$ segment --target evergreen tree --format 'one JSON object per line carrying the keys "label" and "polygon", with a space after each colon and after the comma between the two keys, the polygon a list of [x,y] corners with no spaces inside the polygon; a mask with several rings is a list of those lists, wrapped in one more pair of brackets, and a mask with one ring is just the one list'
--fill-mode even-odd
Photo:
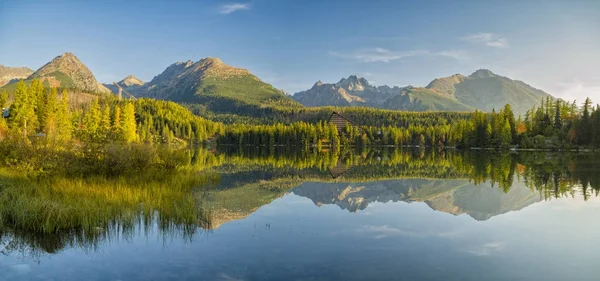
{"label": "evergreen tree", "polygon": [[123,115],[121,121],[123,140],[126,142],[138,142],[139,140],[136,129],[135,109],[133,103],[127,101],[123,108]]}
{"label": "evergreen tree", "polygon": [[63,90],[61,99],[57,106],[56,122],[57,130],[57,138],[64,140],[68,140],[71,138],[74,127],[73,126],[73,118],[71,113],[69,109],[69,105],[68,94],[66,90]]}
{"label": "evergreen tree", "polygon": [[507,146],[511,144],[512,140],[512,135],[511,128],[509,120],[507,120],[505,119],[503,123],[502,129],[500,135],[501,142],[501,146]]}
{"label": "evergreen tree", "polygon": [[85,137],[89,140],[96,141],[101,137],[100,132],[101,113],[99,104],[97,99],[94,99],[89,105],[87,110],[84,114],[83,119],[83,128],[82,132],[84,137]]}
{"label": "evergreen tree", "polygon": [[516,140],[517,136],[517,129],[515,117],[514,113],[510,104],[506,104],[504,108],[503,109],[504,117],[509,123],[511,134],[511,138]]}
{"label": "evergreen tree", "polygon": [[578,130],[579,131],[578,136],[579,143],[585,145],[589,144],[591,141],[591,126],[590,114],[591,100],[588,96],[583,104],[582,115],[581,119],[579,123]]}
{"label": "evergreen tree", "polygon": [[111,132],[111,112],[110,107],[107,103],[102,109],[100,125],[99,124],[100,133],[103,138],[106,138],[110,136]]}
{"label": "evergreen tree", "polygon": [[123,138],[123,134],[121,116],[121,109],[119,105],[116,105],[114,110],[114,114],[112,126],[112,130],[114,135],[114,138],[118,140],[122,140]]}
{"label": "evergreen tree", "polygon": [[561,103],[559,99],[557,99],[555,105],[554,127],[555,128],[559,130],[562,128]]}
{"label": "evergreen tree", "polygon": [[0,108],[3,109],[6,107],[8,100],[8,94],[6,90],[5,90],[0,93]]}
{"label": "evergreen tree", "polygon": [[18,82],[15,93],[15,99],[10,108],[9,113],[9,127],[26,136],[36,132],[38,125],[38,119],[34,109],[35,101],[33,93],[22,80]]}
{"label": "evergreen tree", "polygon": [[39,118],[42,123],[41,124],[42,129],[45,134],[53,138],[56,137],[57,131],[57,125],[58,119],[57,115],[58,107],[58,99],[57,92],[56,88],[51,88],[49,93],[44,96],[45,98],[43,102],[44,104],[42,108],[43,110],[38,111]]}

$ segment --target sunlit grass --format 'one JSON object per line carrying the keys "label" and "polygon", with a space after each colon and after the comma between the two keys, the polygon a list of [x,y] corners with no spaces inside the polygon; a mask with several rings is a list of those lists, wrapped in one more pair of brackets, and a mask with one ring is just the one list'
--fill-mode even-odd
{"label": "sunlit grass", "polygon": [[52,233],[68,230],[78,229],[87,232],[103,229],[113,225],[132,226],[142,219],[148,220],[156,214],[161,226],[184,226],[209,224],[208,218],[199,205],[198,198],[193,195],[194,188],[216,181],[218,177],[214,174],[187,172],[181,172],[174,175],[165,175],[160,178],[134,177],[104,178],[100,177],[82,178],[53,178],[34,180],[4,170],[0,173],[2,188],[0,195],[0,210],[1,224],[12,228],[26,230],[38,233]]}

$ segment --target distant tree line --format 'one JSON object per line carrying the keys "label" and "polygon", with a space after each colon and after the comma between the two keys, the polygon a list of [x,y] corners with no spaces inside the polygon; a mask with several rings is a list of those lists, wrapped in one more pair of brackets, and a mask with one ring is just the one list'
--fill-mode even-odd
{"label": "distant tree line", "polygon": [[359,108],[348,108],[342,113],[354,122],[372,125],[355,126],[350,123],[340,131],[323,121],[329,117],[315,123],[301,121],[289,124],[277,123],[269,125],[245,125],[237,124],[226,126],[223,134],[217,138],[220,144],[261,145],[328,146],[334,147],[352,145],[357,146],[380,145],[391,145],[395,146],[406,145],[505,149],[510,147],[548,149],[570,149],[578,147],[600,147],[600,106],[592,107],[589,97],[579,108],[575,101],[571,103],[549,97],[542,100],[541,104],[528,111],[525,115],[516,117],[509,103],[497,112],[486,113],[479,111],[468,113],[438,112],[401,112],[386,110]]}
{"label": "distant tree line", "polygon": [[[110,95],[94,98],[91,103],[69,106],[68,96],[64,90],[59,96],[56,89],[47,89],[39,80],[33,79],[28,86],[22,81],[16,85],[15,98],[8,109],[8,118],[0,120],[0,138],[23,138],[40,137],[57,142],[108,143],[112,142],[135,143],[189,143],[196,144],[215,139],[219,144],[238,145],[329,147],[335,149],[345,146],[400,145],[506,149],[510,147],[564,149],[587,147],[600,147],[600,107],[593,107],[589,97],[580,108],[577,104],[548,97],[542,100],[540,105],[533,108],[524,115],[516,117],[508,104],[502,109],[488,113],[477,111],[469,113],[459,112],[408,112],[358,107],[337,108],[333,107],[279,109],[283,114],[274,114],[270,119],[272,124],[252,124],[255,119],[234,114],[218,115],[235,123],[227,124],[211,121],[193,114],[186,108],[172,102],[149,99],[127,100],[121,101]],[[350,124],[340,130],[326,121],[334,109],[361,126]],[[5,107],[8,102],[8,96],[5,92],[0,95],[0,106]],[[203,111],[199,105],[196,110]]]}

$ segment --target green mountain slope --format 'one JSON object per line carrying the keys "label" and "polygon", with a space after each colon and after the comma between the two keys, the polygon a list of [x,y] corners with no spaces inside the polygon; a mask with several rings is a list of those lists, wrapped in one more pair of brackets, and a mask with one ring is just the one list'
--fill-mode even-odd
{"label": "green mountain slope", "polygon": [[467,77],[460,75],[454,75],[450,77],[437,79],[430,83],[427,88],[435,91],[454,95],[457,101],[474,108],[485,111],[497,110],[503,107],[507,103],[511,105],[515,113],[523,113],[535,105],[539,104],[541,99],[550,95],[523,82],[497,75],[488,70],[480,69]]}
{"label": "green mountain slope", "polygon": [[197,62],[190,61],[174,63],[150,81],[132,92],[137,96],[168,100],[186,104],[199,110],[207,110],[218,112],[234,113],[244,115],[266,114],[265,109],[281,106],[301,106],[289,97],[285,93],[262,81],[245,69],[237,68],[227,65],[217,58],[205,58]]}
{"label": "green mountain slope", "polygon": [[307,106],[361,106],[396,110],[419,111],[472,111],[475,109],[455,100],[453,95],[444,94],[439,92],[424,88],[410,87],[402,87],[376,86],[370,85],[366,79],[353,75],[334,84],[328,84],[318,81],[311,89],[296,93],[294,99]]}
{"label": "green mountain slope", "polygon": [[481,69],[468,76],[458,74],[442,78],[436,78],[425,87],[402,87],[374,86],[369,84],[367,80],[353,76],[333,84],[319,82],[315,83],[311,89],[294,94],[294,99],[303,104],[310,107],[325,106],[361,106],[397,110],[420,111],[472,111],[476,109],[489,112],[494,109],[498,110],[508,103],[516,113],[522,113],[539,103],[541,99],[550,95],[520,81],[497,75],[488,70]]}
{"label": "green mountain slope", "polygon": [[[58,56],[40,68],[24,80],[28,84],[34,79],[40,79],[46,87],[52,87],[79,90],[90,93],[110,93],[110,90],[105,87],[97,81],[92,72],[72,53],[65,53],[59,56]],[[12,92],[16,87],[16,82],[9,83],[2,88]]]}
{"label": "green mountain slope", "polygon": [[402,92],[404,93],[387,100],[384,105],[384,108],[391,109],[397,109],[413,111],[473,111],[473,108],[450,98],[439,94],[431,90],[424,88],[418,88],[408,87]]}

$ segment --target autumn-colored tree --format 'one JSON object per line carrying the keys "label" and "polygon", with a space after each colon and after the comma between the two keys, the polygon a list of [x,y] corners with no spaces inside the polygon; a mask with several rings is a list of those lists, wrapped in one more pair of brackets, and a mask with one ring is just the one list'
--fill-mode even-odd
{"label": "autumn-colored tree", "polygon": [[136,129],[137,128],[135,116],[135,109],[133,103],[127,101],[123,107],[123,115],[121,121],[122,132],[123,140],[126,142],[138,142],[139,140]]}
{"label": "autumn-colored tree", "polygon": [[9,127],[19,133],[27,136],[35,133],[38,127],[38,119],[35,110],[35,98],[32,91],[26,85],[23,80],[22,80],[17,83],[15,94],[15,99],[9,110]]}
{"label": "autumn-colored tree", "polygon": [[74,128],[73,123],[73,118],[70,110],[69,109],[69,105],[68,94],[66,90],[63,90],[60,101],[57,105],[56,116],[56,128],[57,133],[56,137],[62,140],[69,140],[72,136]]}

